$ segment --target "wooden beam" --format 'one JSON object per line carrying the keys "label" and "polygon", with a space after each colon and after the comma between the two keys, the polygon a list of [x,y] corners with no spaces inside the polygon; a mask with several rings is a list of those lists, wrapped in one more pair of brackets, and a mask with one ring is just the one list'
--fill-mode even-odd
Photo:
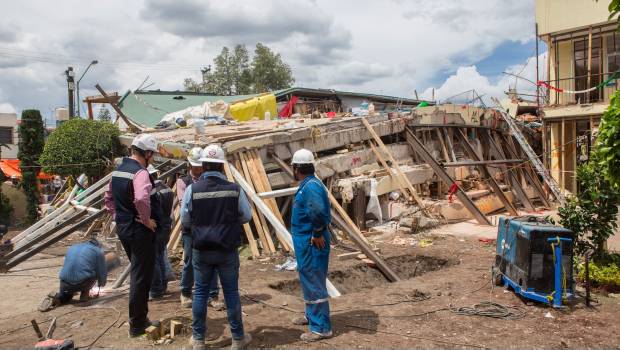
{"label": "wooden beam", "polygon": [[[511,215],[515,216],[519,215],[516,209],[506,196],[499,186],[495,179],[490,173],[487,168],[486,164],[481,164],[477,166],[480,170],[482,175],[487,179],[488,183],[496,195],[500,200],[506,209]],[[481,157],[478,155],[473,147],[469,142],[466,136],[461,129],[456,129],[457,136],[461,139],[464,150],[468,153],[469,157],[475,159],[473,160],[482,161]]]}
{"label": "wooden beam", "polygon": [[[132,120],[125,115],[120,108],[117,103],[109,103],[113,108],[116,112],[119,117],[123,119],[132,132],[140,133],[147,128],[145,126],[137,123]],[[94,85],[100,93],[107,99],[111,98],[101,87],[99,84]]]}
{"label": "wooden beam", "polygon": [[502,164],[521,163],[528,161],[524,159],[500,159],[498,160],[483,160],[465,161],[442,163],[443,167],[452,167],[469,166],[492,165],[496,165],[494,164],[500,165]]}
{"label": "wooden beam", "polygon": [[[254,237],[250,226],[249,223],[245,223],[244,222],[243,227],[252,254],[255,258],[260,256],[260,254],[256,241]],[[224,166],[225,173],[229,181],[234,182],[234,179],[231,173],[230,168],[230,166],[227,162]]]}
{"label": "wooden beam", "polygon": [[[421,141],[416,137],[414,132],[410,129],[406,127],[406,132],[407,140],[421,157],[431,166],[440,179],[449,186],[455,183],[455,182],[450,176],[433,157],[425,148]],[[473,202],[466,194],[461,187],[458,187],[456,194],[460,201],[470,212],[479,223],[482,224],[491,226],[491,224],[487,217],[479,210]]]}
{"label": "wooden beam", "polygon": [[[282,239],[287,241],[291,247],[293,247],[292,238],[285,226],[279,221],[260,197],[256,193],[248,182],[244,178],[238,170],[232,165],[230,165],[230,171],[235,180],[242,188],[259,211],[264,215],[274,228],[277,235],[281,236]],[[328,278],[326,281],[328,293],[331,297],[337,297],[341,295]]]}
{"label": "wooden beam", "polygon": [[397,162],[391,154],[381,139],[374,130],[372,126],[366,119],[367,118],[362,117],[361,119],[363,123],[368,130],[375,141],[388,157],[397,173],[403,183],[409,191],[411,195],[420,208],[424,208],[423,200],[418,196],[416,191],[413,186],[402,172]]}
{"label": "wooden beam", "polygon": [[287,188],[278,190],[265,192],[256,194],[260,197],[264,199],[271,198],[275,198],[289,196],[293,195],[297,192],[298,188],[299,187],[290,187],[292,188]]}

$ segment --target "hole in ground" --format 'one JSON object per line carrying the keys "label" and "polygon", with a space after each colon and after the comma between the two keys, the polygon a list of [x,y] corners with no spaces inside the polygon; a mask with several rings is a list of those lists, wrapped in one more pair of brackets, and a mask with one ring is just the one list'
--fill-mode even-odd
{"label": "hole in ground", "polygon": [[[380,271],[362,263],[346,269],[340,270],[330,271],[328,275],[330,280],[342,294],[350,293],[366,289],[371,289],[389,283]],[[457,264],[459,260],[450,260],[437,257],[420,255],[403,255],[387,258],[385,259],[388,264],[399,277],[404,280],[419,276],[425,273],[442,269]],[[280,291],[286,294],[297,296],[301,294],[301,287],[298,279],[291,279],[275,283],[269,284],[270,288]]]}

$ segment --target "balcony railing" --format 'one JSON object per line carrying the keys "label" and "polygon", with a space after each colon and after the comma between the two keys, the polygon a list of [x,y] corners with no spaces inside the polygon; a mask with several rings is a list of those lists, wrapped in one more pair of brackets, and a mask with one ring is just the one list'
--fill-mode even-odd
{"label": "balcony railing", "polygon": [[[541,85],[541,95],[544,95],[542,100],[547,105],[565,105],[604,102],[608,102],[611,96],[618,88],[618,81],[614,79],[604,84],[614,73],[590,74],[589,85],[587,75],[578,76],[553,80],[543,82],[550,86]],[[600,86],[591,91],[583,93],[572,93],[575,91],[583,91],[595,86]]]}

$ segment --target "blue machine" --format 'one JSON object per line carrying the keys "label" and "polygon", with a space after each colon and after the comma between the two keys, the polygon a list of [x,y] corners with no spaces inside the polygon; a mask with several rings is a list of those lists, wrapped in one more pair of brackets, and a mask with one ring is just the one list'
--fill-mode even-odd
{"label": "blue machine", "polygon": [[573,296],[573,231],[544,222],[541,217],[525,216],[526,217],[507,218],[501,217],[499,222],[497,239],[495,263],[492,270],[495,284],[512,288],[515,292],[525,298],[544,303],[561,308],[563,300]]}

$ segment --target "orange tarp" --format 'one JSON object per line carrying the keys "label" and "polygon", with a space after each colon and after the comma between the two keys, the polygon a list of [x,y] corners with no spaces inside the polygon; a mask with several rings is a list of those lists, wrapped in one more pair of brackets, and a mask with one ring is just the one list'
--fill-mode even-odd
{"label": "orange tarp", "polygon": [[[21,170],[19,166],[20,161],[17,159],[4,159],[0,161],[0,168],[7,178],[15,176],[21,179],[22,175]],[[39,172],[38,178],[42,180],[47,180],[52,178],[53,176],[49,174],[43,172]]]}

